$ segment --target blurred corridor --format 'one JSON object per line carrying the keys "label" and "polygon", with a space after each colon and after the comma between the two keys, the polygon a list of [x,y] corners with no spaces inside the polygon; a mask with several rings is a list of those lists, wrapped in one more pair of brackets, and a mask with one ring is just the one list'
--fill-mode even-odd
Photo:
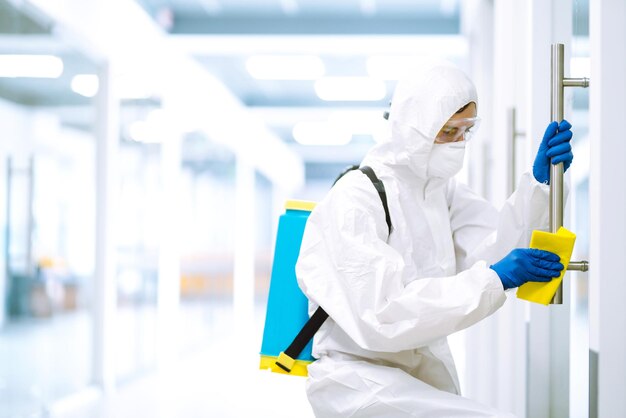
{"label": "blurred corridor", "polygon": [[320,202],[345,166],[359,164],[369,149],[389,139],[390,129],[385,119],[396,83],[414,65],[434,56],[453,62],[475,80],[482,126],[466,148],[464,169],[455,176],[497,207],[503,204],[525,171],[530,170],[551,110],[551,44],[564,43],[564,76],[592,78],[589,88],[569,88],[564,93],[565,116],[575,128],[572,144],[576,162],[565,176],[567,200],[563,224],[578,234],[572,260],[589,260],[590,272],[570,271],[564,281],[562,305],[539,306],[517,299],[512,291],[505,306],[485,321],[449,337],[464,396],[521,417],[544,418],[625,417],[626,363],[626,306],[619,300],[626,289],[620,262],[626,247],[623,216],[625,171],[621,158],[626,152],[614,125],[624,114],[626,9],[623,1],[597,0],[425,0],[117,0],[0,0],[0,266],[0,418],[159,417],[313,417],[303,379],[259,371],[259,357],[279,219],[289,198]]}

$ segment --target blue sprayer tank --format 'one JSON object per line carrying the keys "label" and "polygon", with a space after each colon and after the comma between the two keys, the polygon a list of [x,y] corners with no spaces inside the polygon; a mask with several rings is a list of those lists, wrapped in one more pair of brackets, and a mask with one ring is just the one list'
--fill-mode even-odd
{"label": "blue sprayer tank", "polygon": [[[287,348],[309,318],[308,311],[308,300],[298,286],[295,272],[295,268],[305,227],[309,215],[316,203],[304,201],[290,200],[286,204],[286,211],[279,219],[270,284],[261,352],[260,369],[268,369],[280,373],[286,373],[274,364],[279,354]],[[307,376],[306,366],[314,360],[311,354],[312,340],[296,359],[296,363],[290,375]]]}

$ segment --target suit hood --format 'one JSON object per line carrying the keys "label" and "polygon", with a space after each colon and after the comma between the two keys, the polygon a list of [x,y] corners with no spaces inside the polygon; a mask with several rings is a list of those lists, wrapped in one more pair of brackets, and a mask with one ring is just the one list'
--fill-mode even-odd
{"label": "suit hood", "polygon": [[463,71],[448,62],[437,62],[427,63],[410,71],[408,76],[398,82],[392,100],[389,118],[391,134],[387,141],[375,146],[366,156],[364,164],[382,165],[408,168],[413,174],[422,179],[427,179],[427,167],[434,141],[439,131],[448,120],[452,116],[461,108],[471,102],[477,103],[476,87]]}

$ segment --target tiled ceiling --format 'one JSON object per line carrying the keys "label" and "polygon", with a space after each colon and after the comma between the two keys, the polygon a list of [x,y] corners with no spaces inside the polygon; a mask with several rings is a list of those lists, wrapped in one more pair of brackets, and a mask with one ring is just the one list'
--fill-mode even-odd
{"label": "tiled ceiling", "polygon": [[19,9],[10,1],[0,0],[0,54],[18,54],[53,55],[62,59],[64,68],[59,78],[6,78],[0,77],[0,97],[19,104],[30,106],[47,106],[84,105],[88,103],[88,99],[71,91],[70,84],[73,76],[77,74],[95,72],[95,66],[78,51],[64,43],[54,34],[53,25],[45,16],[31,9]]}
{"label": "tiled ceiling", "polygon": [[[175,43],[186,49],[208,71],[217,77],[251,110],[258,111],[274,131],[287,142],[293,142],[291,129],[307,109],[311,115],[341,109],[382,109],[388,106],[395,81],[386,80],[386,94],[377,101],[324,101],[315,94],[314,80],[256,80],[246,70],[246,60],[252,55],[260,53],[283,55],[314,54],[322,59],[328,76],[367,77],[366,60],[372,54],[397,54],[399,49],[394,43],[396,39],[404,38],[404,45],[411,45],[411,39],[426,35],[456,36],[460,31],[459,4],[458,0],[429,0],[425,1],[395,0],[138,0],[138,2],[169,35]],[[387,44],[369,49],[367,43],[376,38],[389,40]],[[292,44],[286,45],[284,39],[302,40],[302,51]],[[345,43],[357,44],[358,48],[340,47]],[[268,108],[281,109],[277,112],[267,112]],[[406,50],[407,55],[416,50]]]}
{"label": "tiled ceiling", "polygon": [[[396,81],[385,80],[386,95],[375,101],[324,101],[315,94],[315,80],[258,80],[252,77],[246,68],[247,59],[254,54],[294,55],[303,54],[316,55],[324,62],[326,76],[367,76],[366,61],[371,54],[392,55],[417,53],[422,46],[417,39],[427,36],[458,37],[460,26],[459,0],[169,0],[136,0],[168,36],[172,44],[185,50],[209,72],[219,79],[253,112],[257,112],[277,136],[293,144],[292,128],[295,123],[307,117],[324,118],[335,110],[369,110],[380,116],[388,104]],[[95,73],[96,65],[59,39],[54,32],[52,23],[30,10],[16,9],[15,5],[21,3],[11,0],[0,0],[0,53],[32,53],[57,55],[64,60],[64,74],[57,79],[0,79],[0,97],[29,106],[84,107],[93,103],[69,89],[71,79],[75,74]],[[90,124],[80,120],[86,112],[59,112],[74,126]],[[374,140],[355,136],[353,144],[371,144]],[[349,154],[344,160],[352,162],[360,157]],[[445,55],[450,51],[436,51]],[[325,158],[310,157],[321,161]]]}
{"label": "tiled ceiling", "polygon": [[[367,77],[366,62],[369,55],[394,55],[416,53],[424,44],[415,43],[416,38],[435,35],[453,37],[460,33],[459,0],[453,0],[209,0],[138,0],[138,2],[162,29],[169,33],[173,43],[186,51],[209,72],[221,80],[252,112],[256,112],[276,135],[295,148],[306,161],[307,178],[332,178],[340,168],[360,160],[364,151],[374,143],[373,136],[354,135],[349,147],[304,147],[294,143],[293,128],[296,123],[306,120],[327,120],[336,111],[369,111],[372,117],[382,120],[382,113],[388,106],[395,83],[392,79],[385,81],[386,94],[376,101],[326,101],[319,98],[315,90],[315,80],[259,80],[252,77],[246,68],[246,61],[255,54],[268,54],[284,56],[306,54],[318,56],[323,62],[326,76],[341,77]],[[446,55],[449,51],[436,51]]]}

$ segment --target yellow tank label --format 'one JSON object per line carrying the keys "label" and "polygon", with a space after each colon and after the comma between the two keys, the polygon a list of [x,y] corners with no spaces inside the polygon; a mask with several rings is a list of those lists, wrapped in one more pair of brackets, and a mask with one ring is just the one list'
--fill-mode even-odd
{"label": "yellow tank label", "polygon": [[300,200],[287,200],[286,204],[285,205],[285,209],[290,210],[312,211],[315,207],[316,206],[316,202]]}
{"label": "yellow tank label", "polygon": [[308,376],[307,366],[312,363],[311,361],[299,360],[295,360],[292,368],[291,373],[287,372],[276,365],[277,357],[271,356],[267,356],[261,355],[260,362],[260,370],[266,370],[268,369],[275,373],[304,377]]}

